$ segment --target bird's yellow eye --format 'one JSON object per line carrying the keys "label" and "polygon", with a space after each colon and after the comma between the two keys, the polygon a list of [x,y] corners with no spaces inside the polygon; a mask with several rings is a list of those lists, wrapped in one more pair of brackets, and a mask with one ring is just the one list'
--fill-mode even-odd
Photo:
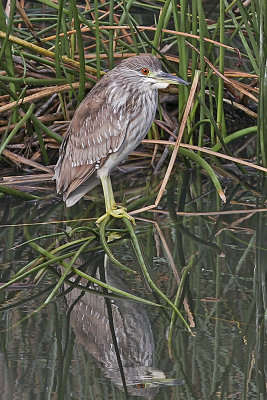
{"label": "bird's yellow eye", "polygon": [[148,75],[150,71],[149,70],[148,68],[142,68],[141,72],[143,73],[141,74]]}

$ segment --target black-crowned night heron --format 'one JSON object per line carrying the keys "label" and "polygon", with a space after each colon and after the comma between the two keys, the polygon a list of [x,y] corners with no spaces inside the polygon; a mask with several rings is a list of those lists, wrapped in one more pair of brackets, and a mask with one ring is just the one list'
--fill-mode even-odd
{"label": "black-crowned night heron", "polygon": [[57,192],[63,192],[63,197],[67,207],[72,206],[92,188],[97,177],[101,180],[105,199],[106,214],[97,221],[100,222],[107,214],[116,217],[126,217],[133,221],[133,218],[127,214],[126,209],[116,205],[114,198],[110,177],[111,171],[127,157],[140,143],[147,133],[153,121],[158,103],[158,89],[165,88],[170,84],[188,84],[184,80],[163,72],[160,61],[153,55],[142,55],[126,59],[102,77],[77,108],[61,146],[59,159],[55,169],[54,179],[56,179]]}

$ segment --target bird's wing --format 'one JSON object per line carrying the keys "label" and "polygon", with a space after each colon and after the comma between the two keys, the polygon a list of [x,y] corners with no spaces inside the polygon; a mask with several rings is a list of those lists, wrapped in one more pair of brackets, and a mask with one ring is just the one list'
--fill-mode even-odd
{"label": "bird's wing", "polygon": [[96,169],[102,165],[110,153],[116,152],[120,147],[125,137],[128,123],[124,117],[126,106],[122,101],[118,107],[113,107],[106,95],[105,90],[105,85],[96,86],[83,101],[77,109],[62,143],[59,160],[55,168],[55,175],[54,177],[57,181],[57,192],[65,191],[65,198],[92,175]]}

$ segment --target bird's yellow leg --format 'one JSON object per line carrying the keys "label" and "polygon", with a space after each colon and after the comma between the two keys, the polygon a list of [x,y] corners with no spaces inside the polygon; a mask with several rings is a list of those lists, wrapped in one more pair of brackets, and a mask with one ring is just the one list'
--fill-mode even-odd
{"label": "bird's yellow leg", "polygon": [[106,214],[105,214],[99,218],[96,222],[98,224],[102,221],[109,215],[110,215],[116,218],[121,218],[125,217],[129,219],[131,222],[135,224],[135,222],[134,218],[127,213],[126,208],[117,205],[115,201],[111,182],[110,176],[106,176],[108,177],[100,177],[103,189],[105,201],[106,210]]}

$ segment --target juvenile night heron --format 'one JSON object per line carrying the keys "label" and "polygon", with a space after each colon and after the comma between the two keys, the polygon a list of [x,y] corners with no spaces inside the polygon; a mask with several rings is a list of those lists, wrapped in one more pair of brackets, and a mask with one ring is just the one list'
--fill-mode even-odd
{"label": "juvenile night heron", "polygon": [[153,55],[142,55],[126,59],[102,77],[77,108],[61,146],[59,159],[55,168],[54,180],[56,179],[57,192],[63,192],[63,199],[68,207],[72,206],[94,186],[96,178],[101,179],[105,200],[106,214],[96,222],[100,222],[107,214],[116,217],[126,217],[133,220],[127,213],[125,208],[116,205],[113,193],[110,177],[111,171],[127,157],[140,143],[147,133],[154,119],[158,101],[158,89],[165,88],[170,84],[188,84],[184,80],[163,72],[160,61]]}

